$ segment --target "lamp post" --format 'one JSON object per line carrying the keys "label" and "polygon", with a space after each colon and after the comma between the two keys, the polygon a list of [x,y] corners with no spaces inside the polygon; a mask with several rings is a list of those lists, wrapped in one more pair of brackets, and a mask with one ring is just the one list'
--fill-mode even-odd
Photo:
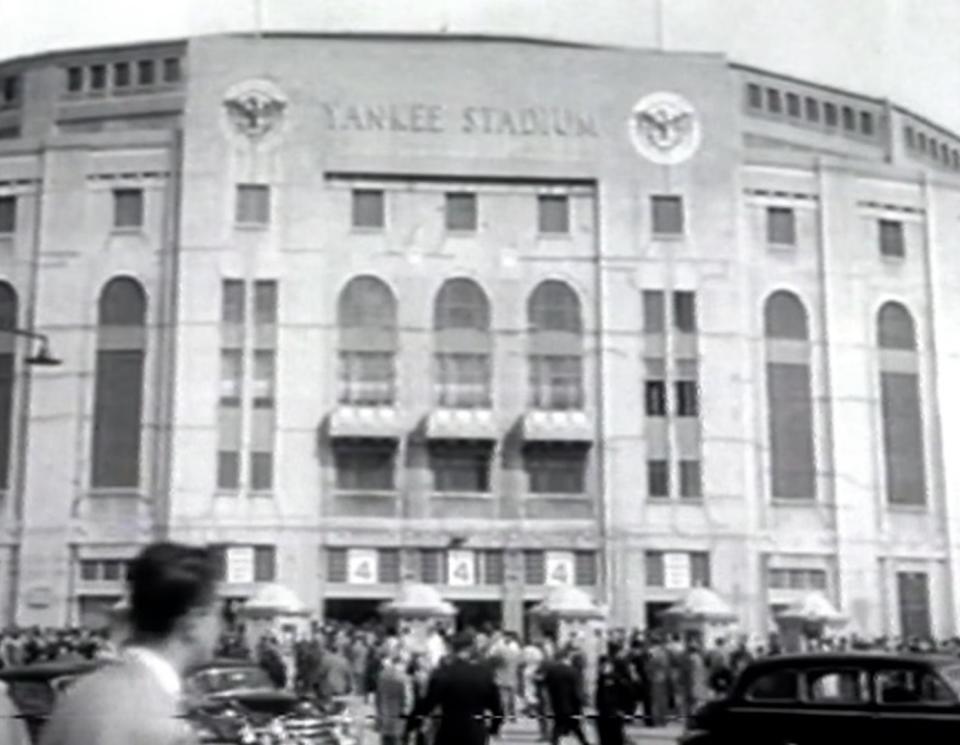
{"label": "lamp post", "polygon": [[0,333],[6,333],[31,339],[38,342],[36,353],[25,358],[25,363],[32,366],[58,366],[62,364],[62,360],[52,355],[50,351],[49,338],[44,334],[23,329],[14,328],[10,329],[0,329]]}

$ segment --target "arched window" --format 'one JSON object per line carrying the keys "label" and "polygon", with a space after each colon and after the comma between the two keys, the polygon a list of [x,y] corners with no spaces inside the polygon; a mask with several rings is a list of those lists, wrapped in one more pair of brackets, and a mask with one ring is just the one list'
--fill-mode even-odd
{"label": "arched window", "polygon": [[6,282],[0,282],[0,490],[9,488],[9,468],[11,445],[16,338],[11,334],[2,332],[16,329],[18,319],[18,299],[14,288]]}
{"label": "arched window", "polygon": [[146,346],[146,298],[142,286],[133,278],[119,277],[109,281],[102,290],[99,303],[94,403],[91,485],[95,488],[138,488],[140,484],[140,466],[144,365]]}
{"label": "arched window", "polygon": [[477,283],[464,277],[445,281],[436,298],[434,312],[435,358],[436,372],[436,400],[440,406],[452,408],[488,408],[491,404],[491,362],[492,342],[490,328],[490,307],[486,295]]}
{"label": "arched window", "polygon": [[583,407],[583,330],[579,297],[569,285],[555,280],[548,280],[539,284],[530,296],[528,304],[529,343],[528,354],[530,402],[532,408],[550,410],[575,410]]}
{"label": "arched window", "polygon": [[901,350],[916,350],[916,338],[913,320],[908,310],[901,304],[894,302],[887,302],[880,309],[878,314],[877,331],[878,346],[882,349]]}
{"label": "arched window", "polygon": [[911,314],[902,304],[887,301],[880,309],[877,316],[877,342],[879,349],[880,389],[883,442],[885,461],[885,485],[888,502],[894,504],[923,505],[926,501],[923,418],[919,384],[919,363],[915,327]]}
{"label": "arched window", "polygon": [[809,332],[806,311],[800,299],[791,292],[777,291],[768,297],[764,307],[764,321],[771,493],[774,498],[811,499],[816,498],[816,469],[811,381]]}
{"label": "arched window", "polygon": [[340,403],[362,406],[392,406],[395,401],[397,330],[397,313],[395,299],[389,287],[382,280],[369,276],[354,277],[342,290],[339,301],[338,314],[340,365]]}

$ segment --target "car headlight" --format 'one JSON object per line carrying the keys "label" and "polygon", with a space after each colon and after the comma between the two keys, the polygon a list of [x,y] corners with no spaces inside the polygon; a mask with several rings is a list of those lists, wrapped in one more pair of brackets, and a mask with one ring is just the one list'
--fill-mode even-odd
{"label": "car headlight", "polygon": [[249,724],[245,723],[238,734],[241,745],[257,745],[258,741],[257,735],[250,726]]}

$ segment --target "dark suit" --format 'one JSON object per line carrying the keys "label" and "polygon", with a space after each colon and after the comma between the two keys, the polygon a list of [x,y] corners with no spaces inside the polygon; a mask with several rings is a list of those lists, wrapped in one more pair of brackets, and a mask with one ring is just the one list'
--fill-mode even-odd
{"label": "dark suit", "polygon": [[492,673],[489,667],[457,657],[448,664],[441,666],[431,675],[425,696],[418,702],[411,719],[411,726],[418,727],[424,718],[438,711],[438,723],[432,745],[486,745],[489,735],[496,735],[501,725],[503,714],[500,696]]}
{"label": "dark suit", "polygon": [[71,686],[57,704],[41,738],[42,745],[159,745],[194,745],[197,741],[190,727],[182,717],[178,700],[164,689],[152,671],[140,662],[132,659],[123,659],[86,676]]}
{"label": "dark suit", "polygon": [[587,743],[581,724],[584,702],[584,693],[582,677],[578,670],[570,664],[558,661],[545,663],[543,675],[544,684],[553,717],[553,725],[551,742],[555,745],[567,734],[572,734],[582,743]]}

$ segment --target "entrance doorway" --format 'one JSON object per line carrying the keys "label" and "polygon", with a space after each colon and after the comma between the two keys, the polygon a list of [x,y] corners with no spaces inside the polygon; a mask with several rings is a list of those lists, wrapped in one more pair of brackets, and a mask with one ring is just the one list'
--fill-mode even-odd
{"label": "entrance doorway", "polygon": [[498,601],[471,601],[453,601],[458,611],[456,620],[458,631],[470,628],[478,632],[488,633],[494,630],[502,628],[502,604]]}
{"label": "entrance doorway", "polygon": [[383,600],[375,599],[326,599],[324,603],[324,615],[325,619],[352,624],[356,626],[371,625],[379,623],[380,619],[379,607]]}
{"label": "entrance doorway", "polygon": [[663,616],[664,612],[670,608],[673,604],[669,602],[648,602],[645,607],[646,613],[646,630],[655,630],[662,629],[665,625]]}

